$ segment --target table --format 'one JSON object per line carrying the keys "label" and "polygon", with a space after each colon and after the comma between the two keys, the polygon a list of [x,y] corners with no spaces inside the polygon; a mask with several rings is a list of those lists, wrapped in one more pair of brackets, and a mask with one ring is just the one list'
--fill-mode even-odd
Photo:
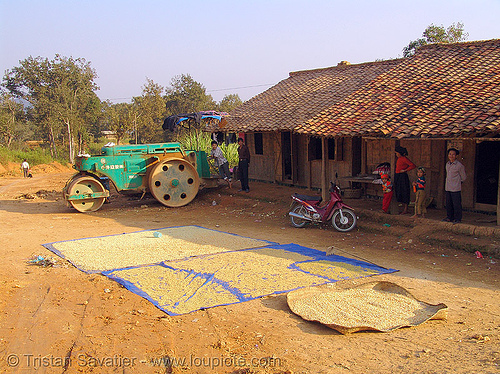
{"label": "table", "polygon": [[353,183],[360,183],[361,185],[362,195],[366,195],[366,185],[369,184],[381,184],[382,182],[380,178],[379,179],[377,175],[370,175],[366,176],[354,176],[340,177],[339,179],[343,180],[348,181],[351,189],[353,188]]}

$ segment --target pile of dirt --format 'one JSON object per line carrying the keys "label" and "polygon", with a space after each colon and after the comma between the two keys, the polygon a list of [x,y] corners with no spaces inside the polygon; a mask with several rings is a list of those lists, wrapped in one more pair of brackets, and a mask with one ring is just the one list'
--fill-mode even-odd
{"label": "pile of dirt", "polygon": [[0,164],[0,175],[10,175],[19,173],[22,174],[22,170],[21,169],[20,164],[19,164],[12,162],[8,162],[5,164]]}
{"label": "pile of dirt", "polygon": [[[40,174],[55,173],[68,172],[73,170],[72,165],[68,163],[64,165],[56,161],[54,161],[49,164],[44,164],[36,165],[31,168],[32,173]],[[0,164],[0,176],[18,176],[23,174],[19,163],[12,162],[7,162],[9,163]]]}
{"label": "pile of dirt", "polygon": [[45,164],[37,165],[32,168],[33,173],[46,173],[63,172],[67,172],[73,170],[71,164],[62,165],[62,164],[56,161],[53,162],[49,164]]}

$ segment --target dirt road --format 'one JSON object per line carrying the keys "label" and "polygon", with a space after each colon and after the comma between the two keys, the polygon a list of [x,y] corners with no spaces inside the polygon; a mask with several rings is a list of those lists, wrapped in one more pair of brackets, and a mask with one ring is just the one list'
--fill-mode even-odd
{"label": "dirt road", "polygon": [[[60,197],[60,192],[70,173],[36,174],[32,179],[0,178],[0,211],[2,255],[0,265],[0,372],[21,373],[188,373],[498,373],[500,369],[500,323],[499,260],[490,258],[476,259],[473,254],[425,244],[420,240],[425,230],[395,225],[387,227],[379,223],[360,222],[358,231],[345,234],[337,233],[330,227],[291,228],[286,217],[289,196],[293,190],[286,187],[253,182],[249,195],[224,188],[202,191],[190,205],[170,210],[150,198],[141,201],[117,196],[96,213],[82,214],[67,208]],[[30,266],[25,262],[34,255],[55,256],[41,245],[49,242],[192,224],[250,237],[284,243],[294,243],[324,251],[333,245],[335,254],[366,259],[379,265],[401,270],[394,274],[335,283],[340,288],[377,279],[392,281],[406,288],[419,299],[433,304],[444,303],[450,308],[448,321],[429,321],[417,327],[400,329],[389,333],[362,332],[344,336],[320,324],[304,321],[289,310],[285,295],[263,298],[243,303],[213,308],[171,318],[144,299],[99,274],[87,275],[59,258],[57,267]],[[161,358],[169,358],[171,364],[164,366]]]}

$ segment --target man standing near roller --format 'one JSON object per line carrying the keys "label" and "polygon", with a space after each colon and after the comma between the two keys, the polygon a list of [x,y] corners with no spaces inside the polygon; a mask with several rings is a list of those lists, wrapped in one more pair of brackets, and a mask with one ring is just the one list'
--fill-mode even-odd
{"label": "man standing near roller", "polygon": [[241,189],[238,191],[244,191],[248,193],[249,192],[248,177],[248,171],[250,160],[250,154],[249,149],[244,143],[243,138],[239,138],[238,141],[239,146],[238,149],[239,160],[238,167],[238,172],[240,175]]}

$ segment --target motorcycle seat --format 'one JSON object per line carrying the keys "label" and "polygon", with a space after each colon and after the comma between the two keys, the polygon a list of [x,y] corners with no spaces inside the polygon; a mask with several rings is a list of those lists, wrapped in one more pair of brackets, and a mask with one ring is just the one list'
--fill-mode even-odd
{"label": "motorcycle seat", "polygon": [[320,202],[322,201],[322,197],[320,196],[314,196],[304,195],[296,193],[295,192],[294,196],[299,199],[301,200],[310,201],[315,201]]}

